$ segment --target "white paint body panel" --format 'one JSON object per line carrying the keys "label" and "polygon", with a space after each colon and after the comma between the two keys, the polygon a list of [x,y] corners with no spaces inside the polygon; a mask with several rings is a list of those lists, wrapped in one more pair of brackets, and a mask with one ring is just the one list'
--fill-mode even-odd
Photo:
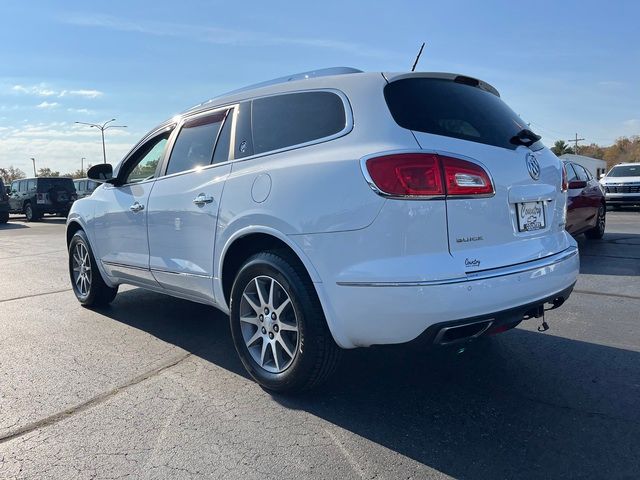
{"label": "white paint body panel", "polygon": [[[536,185],[527,175],[523,148],[513,151],[432,135],[416,135],[394,123],[382,94],[386,81],[380,73],[363,73],[295,81],[235,94],[210,103],[211,109],[257,96],[310,89],[337,89],[347,97],[353,116],[353,129],[333,140],[273,154],[250,157],[198,172],[163,178],[124,190],[102,185],[91,197],[75,202],[68,222],[82,224],[100,260],[126,264],[130,262],[139,269],[137,277],[106,267],[101,270],[108,284],[129,283],[212,305],[228,313],[222,285],[224,258],[235,241],[253,233],[268,234],[286,243],[301,260],[315,286],[333,337],[343,348],[410,341],[434,323],[483,315],[534,302],[566,289],[576,281],[579,260],[575,255],[552,265],[482,280],[470,278],[465,257],[480,258],[480,270],[511,265],[557,255],[575,246],[575,241],[563,231],[565,196],[560,190],[560,163],[547,149],[537,152],[544,173]],[[371,190],[360,169],[360,158],[379,152],[422,149],[471,157],[485,165],[496,183],[496,196],[486,199],[412,201],[382,198]],[[514,231],[513,203],[538,199],[547,202],[547,230],[521,235]],[[486,241],[452,246],[450,237],[473,236],[479,231]],[[213,195],[215,202],[200,209],[190,202],[200,193]],[[144,215],[132,215],[127,208],[136,200],[145,202]]]}

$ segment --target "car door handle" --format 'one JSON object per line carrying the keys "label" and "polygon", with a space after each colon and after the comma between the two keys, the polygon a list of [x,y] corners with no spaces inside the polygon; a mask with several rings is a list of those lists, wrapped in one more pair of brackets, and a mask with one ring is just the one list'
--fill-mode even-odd
{"label": "car door handle", "polygon": [[136,213],[143,210],[144,209],[144,205],[140,204],[139,202],[135,202],[134,204],[129,207],[130,211]]}
{"label": "car door handle", "polygon": [[199,194],[193,201],[194,204],[200,207],[206,205],[204,204],[209,204],[213,202],[214,200],[213,196],[208,196],[204,194]]}

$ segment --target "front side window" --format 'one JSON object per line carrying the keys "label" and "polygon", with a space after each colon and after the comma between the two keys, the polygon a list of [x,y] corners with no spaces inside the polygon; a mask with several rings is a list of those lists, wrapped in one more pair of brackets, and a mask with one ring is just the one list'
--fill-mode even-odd
{"label": "front side window", "polygon": [[14,191],[16,192],[18,191],[19,183],[20,182],[12,182],[11,187],[11,191],[14,192]]}
{"label": "front side window", "polygon": [[153,178],[155,174],[158,164],[162,158],[170,135],[170,131],[168,131],[150,140],[137,150],[134,154],[127,162],[126,167],[127,172],[124,176],[124,184],[134,183]]}
{"label": "front side window", "polygon": [[345,129],[346,123],[346,114],[344,104],[341,98],[335,93],[323,91],[293,93],[266,97],[253,100],[252,105],[251,120],[253,136],[253,145],[255,154],[286,148],[310,142],[334,135]]}
{"label": "front side window", "polygon": [[577,181],[578,177],[574,169],[572,164],[569,163],[565,163],[565,168],[567,175],[567,181],[570,182]]}
{"label": "front side window", "polygon": [[214,152],[214,147],[222,124],[225,118],[227,111],[223,111],[187,120],[180,131],[176,140],[170,156],[166,173],[167,175],[190,170],[200,167],[210,165],[212,161]]}
{"label": "front side window", "polygon": [[582,166],[574,164],[574,168],[576,171],[579,180],[582,181],[588,181],[589,177],[587,172]]}

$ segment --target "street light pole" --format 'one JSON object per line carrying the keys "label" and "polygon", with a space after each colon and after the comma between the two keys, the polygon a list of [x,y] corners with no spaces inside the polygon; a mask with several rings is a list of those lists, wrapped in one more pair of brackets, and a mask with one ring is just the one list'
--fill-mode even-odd
{"label": "street light pole", "polygon": [[84,161],[86,158],[87,157],[82,157],[81,160],[81,170],[80,172],[82,177],[84,177],[84,172],[83,167]]}
{"label": "street light pole", "polygon": [[35,161],[35,158],[31,157],[31,159],[33,163],[34,178],[35,177],[37,177]]}
{"label": "street light pole", "polygon": [[99,129],[101,131],[103,154],[103,160],[106,165],[106,151],[105,144],[104,131],[110,128],[127,128],[127,125],[107,125],[117,119],[114,118],[102,124],[95,124],[75,121],[76,124],[86,125],[95,128]]}

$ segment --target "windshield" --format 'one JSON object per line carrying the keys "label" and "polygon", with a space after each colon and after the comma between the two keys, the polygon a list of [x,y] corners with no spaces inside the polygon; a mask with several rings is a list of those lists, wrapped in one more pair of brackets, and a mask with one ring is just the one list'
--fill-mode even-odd
{"label": "windshield", "polygon": [[619,166],[613,167],[611,171],[607,175],[607,177],[621,177],[640,176],[640,163],[637,165],[629,165]]}
{"label": "windshield", "polygon": [[408,78],[395,81],[386,86],[384,92],[389,109],[395,121],[402,127],[416,131],[457,138],[514,150],[518,147],[510,139],[530,127],[497,96],[480,88],[445,79],[431,78]]}

